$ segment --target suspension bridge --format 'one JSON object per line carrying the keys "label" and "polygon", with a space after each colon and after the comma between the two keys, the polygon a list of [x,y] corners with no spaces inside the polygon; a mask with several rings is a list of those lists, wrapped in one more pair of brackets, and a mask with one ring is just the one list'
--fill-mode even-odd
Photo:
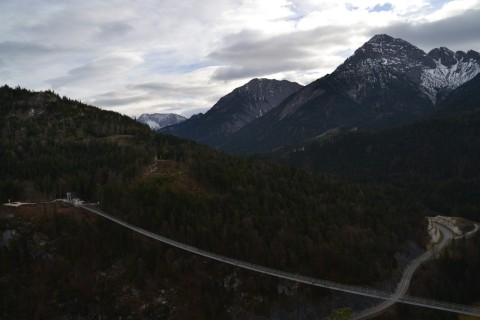
{"label": "suspension bridge", "polygon": [[[415,297],[405,295],[409,285],[410,279],[417,267],[422,263],[430,259],[447,244],[447,240],[435,248],[426,252],[421,256],[410,263],[405,270],[404,275],[397,288],[396,292],[388,292],[375,289],[345,284],[287,272],[254,264],[244,261],[213,253],[167,238],[146,230],[114,217],[104,212],[92,205],[80,203],[74,203],[75,206],[96,214],[136,232],[161,242],[186,251],[211,259],[237,267],[272,276],[284,279],[306,284],[343,292],[370,297],[385,300],[385,302],[377,306],[353,315],[354,319],[360,319],[367,318],[382,311],[387,307],[397,302],[423,307],[452,312],[459,314],[474,316],[480,318],[480,309],[470,306],[435,300]],[[67,200],[66,202],[73,203]]]}

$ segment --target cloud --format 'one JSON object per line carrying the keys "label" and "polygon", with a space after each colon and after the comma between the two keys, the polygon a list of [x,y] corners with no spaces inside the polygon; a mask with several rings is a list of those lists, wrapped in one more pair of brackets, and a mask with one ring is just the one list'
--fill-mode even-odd
{"label": "cloud", "polygon": [[[431,43],[442,43],[442,33],[435,30],[438,26],[448,30],[447,34],[458,34],[457,30],[465,28],[465,33],[459,37],[448,39],[449,43],[459,42],[461,38],[471,43],[478,29],[478,17],[469,17],[467,25],[462,22],[465,16],[452,17],[449,22],[442,20],[437,24],[426,20],[427,15],[440,10],[459,13],[458,9],[446,9],[450,5],[448,1],[435,1],[430,3],[426,1],[396,0],[381,2],[374,0],[351,2],[328,1],[316,2],[307,0],[291,1],[290,7],[296,25],[287,31],[272,35],[257,28],[247,28],[223,35],[215,48],[206,58],[212,64],[220,66],[212,76],[213,81],[226,81],[282,74],[297,73],[296,79],[303,78],[299,74],[330,72],[346,58],[345,53],[352,52],[375,34],[380,33],[397,34],[415,45],[418,38],[420,46],[429,39]],[[471,3],[465,8],[476,6]],[[429,35],[436,34],[435,38]]]}
{"label": "cloud", "polygon": [[110,80],[114,80],[118,75],[131,68],[143,61],[140,57],[130,54],[118,54],[93,60],[82,66],[74,68],[68,71],[68,74],[63,76],[58,77],[47,80],[54,88],[62,87],[76,83],[83,83],[104,82]]}
{"label": "cloud", "polygon": [[184,114],[210,107],[222,96],[254,77],[265,77],[291,80],[306,84],[332,71],[351,53],[376,33],[387,33],[402,38],[426,50],[443,45],[455,50],[480,49],[478,33],[480,0],[451,1],[447,0],[350,0],[346,1],[330,0],[183,0],[142,1],[122,0],[100,1],[88,0],[54,1],[23,0],[19,1],[0,1],[0,73],[2,81],[13,86],[18,85],[32,89],[54,89],[62,95],[132,115],[153,110],[175,110]]}
{"label": "cloud", "polygon": [[110,92],[108,93],[104,93],[99,95],[94,98],[90,99],[90,103],[92,103],[98,106],[109,107],[119,107],[129,105],[133,103],[138,102],[145,98],[143,95],[136,95],[126,96],[122,95],[117,92]]}
{"label": "cloud", "polygon": [[226,35],[222,40],[222,46],[207,56],[212,62],[223,66],[213,74],[212,79],[217,80],[227,80],[258,77],[276,73],[293,71],[302,72],[322,67],[333,68],[338,61],[337,57],[328,59],[329,50],[336,51],[332,48],[348,44],[347,37],[339,40],[337,33],[349,34],[348,29],[343,27],[332,28],[322,27],[313,30],[299,31],[273,37],[269,37],[252,30],[247,30],[231,35]]}
{"label": "cloud", "polygon": [[36,73],[41,72],[43,76],[51,72],[55,67],[52,61],[58,61],[63,57],[70,54],[68,50],[57,45],[41,44],[35,42],[19,41],[5,41],[0,43],[0,69],[2,70],[0,78],[4,84],[9,84],[13,87],[19,85],[31,89],[48,89],[41,86],[42,80],[38,81]]}
{"label": "cloud", "polygon": [[151,82],[149,83],[143,83],[139,84],[131,85],[127,87],[128,90],[145,92],[145,94],[154,95],[161,97],[180,97],[178,96],[189,97],[195,96],[206,92],[210,87],[203,85],[182,84],[166,83],[161,83]]}
{"label": "cloud", "polygon": [[399,37],[406,40],[419,47],[427,51],[440,46],[446,46],[453,50],[467,50],[469,49],[480,50],[480,37],[479,33],[480,27],[480,10],[470,10],[460,15],[436,21],[419,24],[398,23],[387,27],[375,30],[376,33],[386,33],[395,37]]}
{"label": "cloud", "polygon": [[59,51],[59,48],[52,46],[39,44],[31,42],[17,41],[6,41],[0,43],[0,51],[4,59],[14,60],[15,59],[26,59],[34,57],[49,55],[53,54]]}
{"label": "cloud", "polygon": [[[87,103],[119,112],[138,116],[142,113],[175,113],[187,116],[207,110],[211,107],[212,103],[207,103],[198,97],[187,97],[173,92],[165,94],[166,90],[158,91],[152,91],[152,94],[133,90],[127,91],[117,91],[105,93],[91,98],[86,101]],[[134,109],[131,105],[135,105]]]}
{"label": "cloud", "polygon": [[[127,113],[138,115],[141,113],[156,112],[161,109],[170,112],[176,111],[177,113],[190,115],[199,111],[197,110],[205,110],[209,108],[222,96],[228,93],[228,89],[214,85],[205,85],[204,82],[197,82],[185,79],[182,84],[178,84],[170,82],[147,82],[135,84],[130,84],[118,90],[107,92],[93,96],[87,99],[88,103],[121,112],[131,111]],[[189,75],[194,79],[199,76],[193,73]],[[209,76],[211,72],[207,72]]]}
{"label": "cloud", "polygon": [[132,26],[125,22],[119,21],[113,22],[106,23],[100,26],[100,31],[95,37],[96,40],[103,41],[110,40],[118,38],[122,38],[134,30]]}

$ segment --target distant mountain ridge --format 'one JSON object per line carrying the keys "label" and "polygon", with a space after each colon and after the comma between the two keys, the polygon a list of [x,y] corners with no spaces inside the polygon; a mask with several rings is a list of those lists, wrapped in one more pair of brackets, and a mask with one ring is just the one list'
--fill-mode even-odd
{"label": "distant mountain ridge", "polygon": [[267,152],[280,147],[303,144],[332,130],[339,132],[361,129],[378,129],[408,123],[433,113],[452,90],[469,81],[480,72],[480,55],[474,51],[454,53],[446,48],[434,49],[427,54],[422,50],[403,40],[382,34],[373,37],[361,47],[332,73],[313,82],[289,97],[271,112],[246,126],[230,137],[222,147],[225,151],[244,154],[263,152]]}
{"label": "distant mountain ridge", "polygon": [[239,130],[252,121],[264,115],[274,108],[291,94],[303,87],[300,84],[284,80],[283,81],[267,79],[253,79],[246,84],[240,87],[235,89],[230,93],[223,97],[209,110],[204,114],[195,115],[186,121],[179,124],[165,128],[161,132],[192,139],[211,146],[217,147],[223,144],[225,139]]}
{"label": "distant mountain ridge", "polygon": [[171,113],[167,114],[161,113],[151,113],[153,114],[144,113],[136,120],[142,123],[146,124],[153,130],[157,131],[164,127],[172,125],[177,124],[186,120],[186,118],[180,115]]}

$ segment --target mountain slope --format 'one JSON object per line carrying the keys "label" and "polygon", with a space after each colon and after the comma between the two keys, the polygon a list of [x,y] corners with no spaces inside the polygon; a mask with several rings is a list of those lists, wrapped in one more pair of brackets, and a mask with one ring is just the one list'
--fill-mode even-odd
{"label": "mountain slope", "polygon": [[477,51],[470,50],[466,53],[462,51],[458,51],[454,54],[450,49],[443,47],[431,50],[428,55],[436,65],[432,68],[424,69],[421,78],[421,85],[425,92],[430,95],[433,100],[447,96],[452,90],[474,78],[480,71],[480,55]]}
{"label": "mountain slope", "polygon": [[470,81],[455,89],[443,103],[442,108],[430,117],[409,125],[372,133],[352,133],[327,140],[314,142],[306,146],[303,152],[279,152],[268,157],[298,166],[323,172],[330,172],[356,178],[399,184],[424,201],[433,210],[454,215],[468,216],[474,220],[480,221],[480,74]]}
{"label": "mountain slope", "polygon": [[[439,95],[444,96],[460,85],[470,80],[480,72],[480,54],[471,50],[466,53],[462,51],[453,52],[447,48],[443,47],[432,49],[428,54],[404,40],[383,34],[375,36],[354,52],[354,54],[335,70],[336,77],[347,84],[346,88],[349,93],[356,101],[360,101],[369,95],[370,86],[375,83],[380,83],[380,87],[386,84],[392,76],[388,73],[393,71],[412,81],[414,85],[423,91],[435,104]],[[385,69],[379,71],[381,67]]]}
{"label": "mountain slope", "polygon": [[332,130],[339,132],[360,129],[379,129],[410,122],[433,113],[443,98],[459,85],[468,81],[480,72],[480,61],[478,53],[471,51],[466,54],[459,52],[455,54],[444,48],[433,50],[428,54],[403,40],[393,38],[387,35],[377,35],[367,42],[332,73],[316,81],[299,91],[270,113],[246,126],[230,138],[222,148],[227,151],[238,153],[252,153],[272,150],[279,147],[300,144]]}
{"label": "mountain slope", "polygon": [[137,120],[142,123],[146,124],[153,130],[157,131],[164,127],[177,124],[183,122],[188,118],[175,114],[168,114],[158,113],[148,114],[147,113],[140,115]]}
{"label": "mountain slope", "polygon": [[291,94],[299,90],[302,85],[284,80],[282,81],[266,79],[254,79],[246,84],[234,90],[230,93],[219,100],[209,111],[204,114],[197,115],[180,124],[163,129],[161,132],[192,139],[199,142],[212,146],[217,146],[222,145],[225,139],[255,119],[259,118],[275,107],[282,101]]}
{"label": "mountain slope", "polygon": [[[248,153],[269,150],[282,145],[292,145],[301,143],[305,140],[322,133],[331,128],[343,127],[347,128],[353,126],[358,122],[371,118],[371,113],[362,109],[356,102],[337,88],[336,83],[329,78],[322,78],[307,86],[285,100],[281,105],[257,120],[246,126],[236,134],[232,135],[220,149],[236,153]],[[319,105],[324,106],[319,109]]]}
{"label": "mountain slope", "polygon": [[148,142],[154,137],[153,132],[141,124],[126,116],[85,105],[79,102],[60,97],[52,92],[33,92],[23,89],[12,89],[4,85],[0,90],[0,191],[1,201],[6,201],[5,196],[12,199],[22,197],[27,193],[33,198],[56,198],[67,190],[74,190],[88,199],[96,194],[102,186],[108,183],[131,180],[143,166],[148,165],[156,152]]}
{"label": "mountain slope", "polygon": [[436,117],[459,117],[480,112],[480,96],[479,92],[480,88],[480,73],[471,80],[460,86],[450,93],[441,103],[440,108],[434,115]]}

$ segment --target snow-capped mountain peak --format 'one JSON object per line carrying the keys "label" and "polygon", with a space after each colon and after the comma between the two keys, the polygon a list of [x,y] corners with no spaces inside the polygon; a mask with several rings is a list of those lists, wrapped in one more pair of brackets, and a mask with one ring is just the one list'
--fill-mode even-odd
{"label": "snow-capped mountain peak", "polygon": [[152,130],[156,131],[164,127],[176,124],[183,122],[187,118],[176,114],[172,114],[154,113],[152,114],[143,114],[136,120],[142,123],[147,124]]}
{"label": "snow-capped mountain peak", "polygon": [[427,64],[431,66],[431,62],[426,53],[404,40],[398,38],[394,38],[388,35],[382,34],[373,37],[361,47],[355,51],[355,54],[346,61],[351,60],[367,59],[379,64],[396,68],[399,71],[407,71],[412,68]]}
{"label": "snow-capped mountain peak", "polygon": [[392,37],[384,34],[380,34],[373,37],[361,47],[341,65],[335,70],[334,75],[342,81],[349,83],[351,87],[346,92],[359,103],[368,95],[368,87],[376,90],[384,88],[401,76],[412,82],[435,103],[439,95],[444,95],[472,78],[480,72],[480,57],[479,53],[471,50],[466,53],[462,51],[454,52],[445,47],[436,48],[427,53],[404,40]]}

